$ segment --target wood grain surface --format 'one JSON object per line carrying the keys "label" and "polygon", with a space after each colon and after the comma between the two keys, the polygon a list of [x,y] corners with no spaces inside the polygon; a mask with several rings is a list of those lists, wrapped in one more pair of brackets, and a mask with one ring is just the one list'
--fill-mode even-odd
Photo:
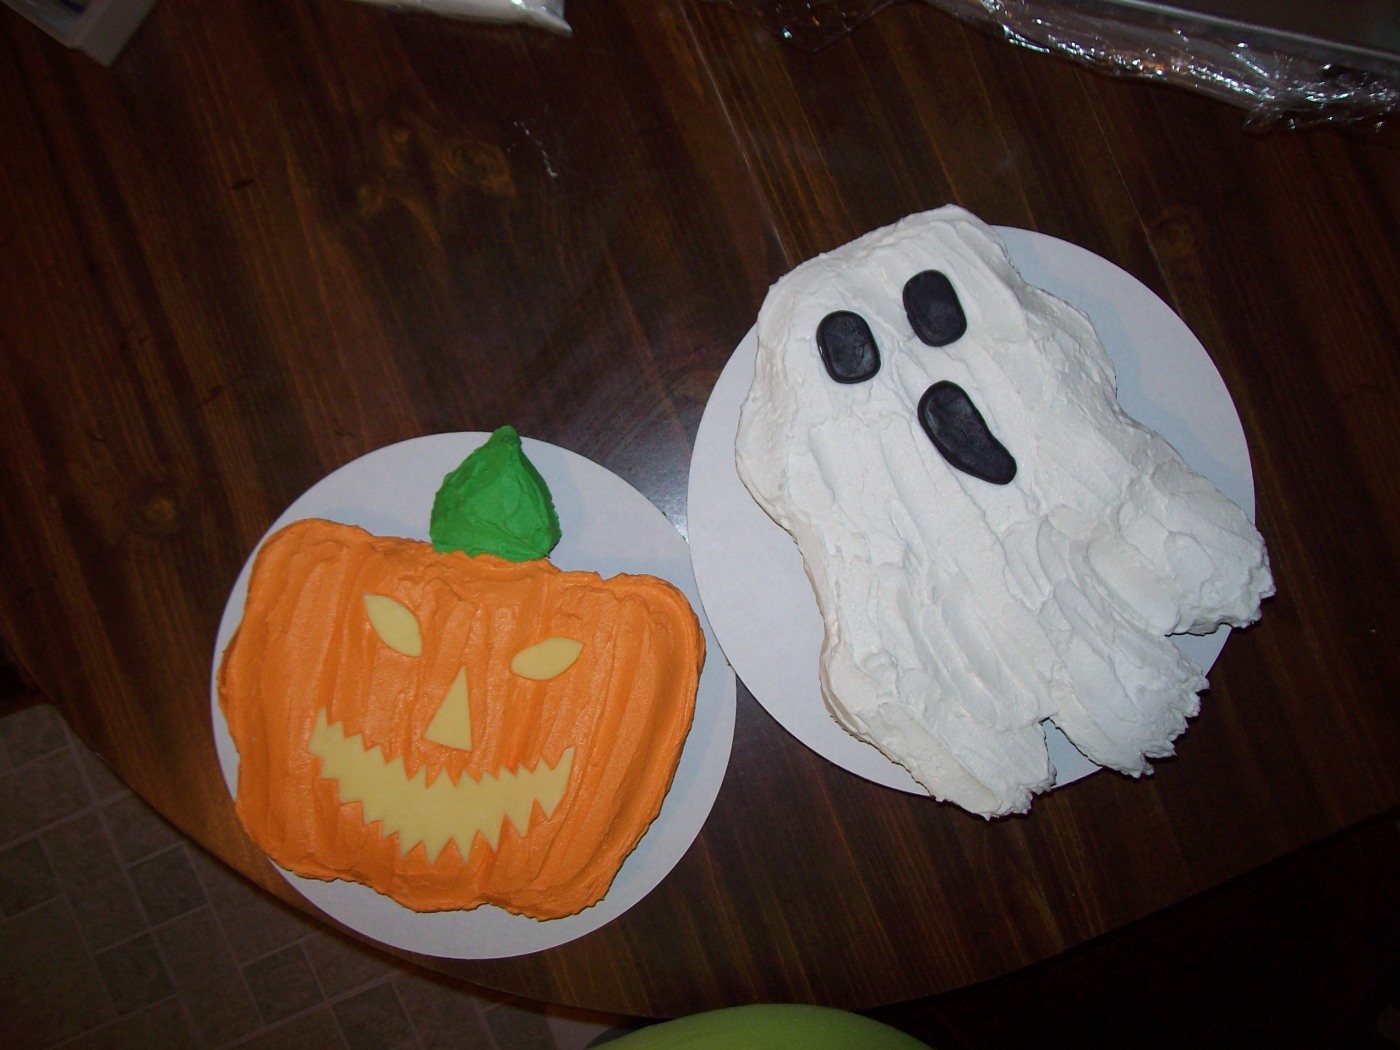
{"label": "wood grain surface", "polygon": [[1233,635],[1179,754],[1142,782],[1102,773],[1039,800],[1031,817],[988,822],[848,776],[791,739],[741,687],[733,757],[709,823],[671,876],[622,919],[570,945],[514,960],[425,963],[464,980],[540,999],[657,1017],[763,999],[868,1007],[967,986],[1061,952],[1400,804],[1396,586],[1400,523],[1400,144],[1390,128],[1249,129],[1241,110],[1176,89],[1111,78],[1009,45],[921,4],[898,5],[817,53],[793,48],[741,13],[699,0],[569,4],[572,39],[330,0],[191,0],[159,4],[119,63],[105,70],[0,10],[0,435],[0,630],[29,678],[121,776],[179,827],[270,892],[301,902],[238,826],[212,750],[208,690],[215,629],[242,561],[285,506],[329,471],[380,446],[419,435],[502,425],[582,453],[633,483],[685,531],[689,453],[710,389],[772,282],[801,260],[905,214],[954,201],[993,221],[1069,239],[1123,267],[1168,301],[1206,345],[1236,401],[1253,456],[1259,513],[1279,588],[1260,625]]}

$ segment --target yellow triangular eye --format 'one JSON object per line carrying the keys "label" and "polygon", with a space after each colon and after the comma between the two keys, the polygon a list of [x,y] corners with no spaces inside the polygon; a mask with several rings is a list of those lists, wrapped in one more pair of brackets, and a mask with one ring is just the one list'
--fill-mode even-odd
{"label": "yellow triangular eye", "polygon": [[583,642],[565,637],[555,636],[518,651],[511,664],[511,671],[524,678],[540,681],[552,679],[566,671],[577,659],[583,648]]}
{"label": "yellow triangular eye", "polygon": [[392,649],[406,656],[421,657],[423,647],[421,631],[415,615],[406,607],[394,599],[383,595],[365,593],[364,600],[369,621],[381,640]]}

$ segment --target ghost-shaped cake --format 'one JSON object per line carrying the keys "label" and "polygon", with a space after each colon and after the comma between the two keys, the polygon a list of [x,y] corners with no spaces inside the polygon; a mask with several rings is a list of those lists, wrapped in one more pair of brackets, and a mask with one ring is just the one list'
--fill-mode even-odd
{"label": "ghost-shaped cake", "polygon": [[741,410],[735,461],[754,499],[797,541],[826,629],[819,663],[822,698],[839,724],[906,768],[930,794],[988,818],[1028,810],[1033,796],[1055,784],[1042,723],[1049,718],[1095,763],[1135,776],[1151,771],[1148,759],[1170,756],[1208,681],[1167,636],[1250,624],[1274,588],[1264,541],[1244,512],[1186,464],[1164,438],[1125,415],[1118,403],[1113,365],[1085,314],[1021,279],[995,230],[958,207],[908,217],[801,265],[773,286],[759,314],[756,376]]}

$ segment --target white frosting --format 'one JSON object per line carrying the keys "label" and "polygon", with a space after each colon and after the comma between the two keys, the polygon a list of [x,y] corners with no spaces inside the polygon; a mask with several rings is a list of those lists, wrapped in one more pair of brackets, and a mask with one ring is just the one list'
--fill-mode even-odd
{"label": "white frosting", "polygon": [[[1028,810],[1032,796],[1055,783],[1041,722],[1052,720],[1092,761],[1135,776],[1151,770],[1146,759],[1169,755],[1208,682],[1166,635],[1250,624],[1273,587],[1264,542],[1245,514],[1184,462],[1165,440],[1121,412],[1111,362],[1084,314],[1020,279],[994,230],[960,208],[949,207],[907,218],[800,266],[773,286],[759,315],[756,376],[742,410],[737,446],[738,473],[761,506],[796,538],[826,626],[820,672],[823,697],[839,724],[905,767],[931,794],[988,817]],[[916,419],[919,399],[940,379],[961,385],[1018,466],[1009,485],[992,484],[956,470],[938,452]],[[931,268],[949,276],[968,320],[967,333],[944,348],[929,347],[916,337],[905,314],[901,290],[912,275]],[[864,317],[881,351],[881,370],[867,382],[839,385],[827,375],[814,338],[824,316],[841,309]]]}

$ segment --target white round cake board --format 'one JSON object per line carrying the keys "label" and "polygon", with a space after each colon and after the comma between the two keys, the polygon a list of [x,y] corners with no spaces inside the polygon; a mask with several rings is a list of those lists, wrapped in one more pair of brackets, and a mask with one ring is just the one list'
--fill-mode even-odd
{"label": "white round cake board", "polygon": [[[735,350],[712,392],[700,425],[689,478],[688,529],[692,558],[706,612],[732,667],[762,706],[796,738],[840,767],[880,784],[915,794],[927,794],[903,767],[844,731],[828,712],[820,694],[817,670],[824,626],[796,544],[753,500],[737,474],[734,455],[740,409],[752,381],[757,350],[756,330],[750,330]],[[1162,434],[1192,466],[1253,517],[1254,487],[1246,440],[1234,403],[1204,347],[1173,310],[1141,282],[1117,266],[1076,245],[1036,232],[999,227],[1013,262],[1027,281],[1082,309],[1091,318],[1117,369],[1120,405],[1133,417]],[[1059,787],[1097,770],[1052,724],[1046,723],[1047,740]],[[1208,636],[1180,636],[1173,639],[1193,662],[1207,672],[1221,651],[1230,629],[1223,628]]]}
{"label": "white round cake board", "polygon": [[[684,592],[699,617],[706,636],[707,654],[698,692],[694,719],[673,783],[656,820],[623,865],[603,901],[573,916],[543,922],[486,905],[470,911],[417,913],[360,884],[345,881],[325,882],[282,873],[314,905],[354,930],[383,943],[429,956],[470,959],[516,956],[560,945],[597,929],[628,910],[659,884],[686,852],[708,816],[728,765],[735,719],[735,678],[704,615],[685,542],[664,514],[621,478],[580,455],[525,437],[524,451],[546,480],[558,511],[563,537],[549,558],[558,568],[596,571],[605,578],[621,573],[648,574],[668,580]],[[377,535],[425,539],[433,498],[444,477],[490,436],[484,433],[452,433],[417,438],[379,449],[338,469],[308,490],[275,521],[268,535],[297,519],[317,517],[360,526]],[[216,668],[241,619],[253,558],[251,554],[229,597],[216,639],[211,697],[215,745],[230,794],[237,794],[238,754],[217,701]]]}

